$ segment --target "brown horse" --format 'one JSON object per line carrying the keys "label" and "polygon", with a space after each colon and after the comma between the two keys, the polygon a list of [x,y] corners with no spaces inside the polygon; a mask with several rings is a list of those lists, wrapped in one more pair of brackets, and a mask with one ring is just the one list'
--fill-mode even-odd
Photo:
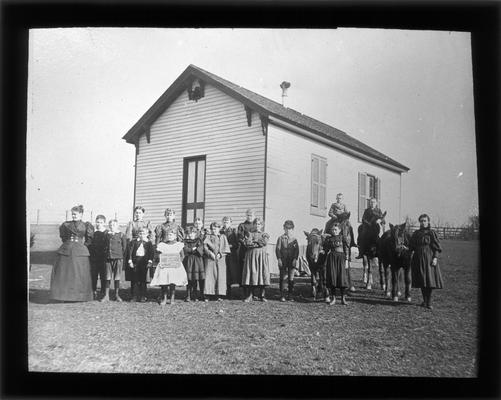
{"label": "brown horse", "polygon": [[353,230],[349,221],[351,213],[350,212],[346,212],[338,215],[328,220],[325,226],[325,231],[324,229],[325,234],[331,234],[331,230],[334,223],[338,223],[340,227],[341,232],[344,237],[349,248],[350,257],[351,255],[351,247],[356,247],[354,237]]}
{"label": "brown horse", "polygon": [[364,281],[367,289],[371,289],[373,281],[372,278],[372,267],[379,267],[381,287],[383,286],[382,269],[378,259],[378,242],[385,230],[385,217],[387,213],[385,210],[380,219],[380,222],[374,221],[370,224],[361,224],[358,229],[358,235],[359,249],[360,253],[363,257],[363,271]]}
{"label": "brown horse", "polygon": [[[381,239],[379,245],[381,260],[385,270],[390,266],[391,272],[391,296],[397,302],[401,293],[399,289],[399,277],[402,270],[404,271],[405,293],[406,300],[410,302],[411,275],[410,260],[411,252],[409,248],[410,235],[407,231],[407,223],[395,225],[390,224],[390,231],[386,232]],[[386,296],[390,298],[389,284],[386,289]]]}
{"label": "brown horse", "polygon": [[310,233],[303,231],[307,239],[306,258],[311,274],[312,295],[314,300],[316,299],[319,292],[323,294],[324,298],[326,297],[325,278],[325,253],[322,251],[324,238],[322,234],[323,231],[315,228]]}

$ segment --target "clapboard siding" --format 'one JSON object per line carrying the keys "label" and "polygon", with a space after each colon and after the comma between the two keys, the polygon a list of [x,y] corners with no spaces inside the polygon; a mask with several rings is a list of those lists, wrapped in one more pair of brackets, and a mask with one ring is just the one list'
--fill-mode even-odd
{"label": "clapboard siding", "polygon": [[237,223],[244,219],[244,213],[247,208],[256,208],[258,216],[262,214],[264,197],[265,138],[262,133],[259,116],[253,112],[251,128],[247,124],[247,120],[244,105],[208,84],[205,88],[205,97],[196,102],[188,100],[184,91],[150,127],[150,144],[143,135],[140,139],[136,165],[136,204],[145,207],[147,218],[156,224],[164,221],[163,212],[166,207],[174,208],[179,222],[181,218],[183,178],[183,158],[201,155],[206,155],[205,222],[220,221],[224,215],[229,215]]}
{"label": "clapboard siding", "polygon": [[270,125],[268,129],[266,206],[266,230],[270,235],[273,242],[283,233],[282,224],[287,219],[292,219],[295,224],[295,231],[300,244],[305,244],[306,240],[303,231],[309,231],[313,228],[323,228],[329,217],[310,215],[311,167],[311,158],[313,154],[327,159],[327,208],[335,201],[336,194],[340,192],[344,193],[344,202],[352,214],[351,221],[356,233],[357,224],[358,192],[358,172],[364,172],[372,174],[380,178],[382,183],[381,203],[382,209],[388,211],[388,221],[395,223],[400,222],[400,174],[388,170],[345,154],[335,149],[276,126]]}

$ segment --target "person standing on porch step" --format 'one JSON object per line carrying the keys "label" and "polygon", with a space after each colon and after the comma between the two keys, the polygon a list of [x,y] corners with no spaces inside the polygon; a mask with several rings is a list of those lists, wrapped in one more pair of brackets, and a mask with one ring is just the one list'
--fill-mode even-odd
{"label": "person standing on porch step", "polygon": [[244,288],[244,302],[248,302],[253,299],[252,292],[255,289],[261,301],[266,302],[265,293],[265,288],[270,285],[270,276],[268,255],[266,249],[269,239],[269,235],[263,231],[264,225],[264,221],[260,218],[255,218],[253,222],[253,229],[244,239],[243,244],[246,248],[243,271],[242,272],[242,285]]}
{"label": "person standing on porch step", "polygon": [[232,221],[231,217],[225,216],[222,221],[223,225],[221,229],[221,234],[224,234],[227,238],[230,249],[230,254],[228,254],[226,258],[227,272],[227,297],[231,299],[231,285],[236,284],[241,285],[241,268],[239,268],[238,255],[238,242],[237,233],[236,229],[232,227]]}
{"label": "person standing on porch step", "polygon": [[430,217],[426,214],[421,214],[418,219],[420,225],[420,229],[414,232],[410,240],[409,248],[412,252],[411,261],[412,287],[421,289],[423,300],[422,306],[432,309],[431,301],[432,289],[443,289],[443,280],[437,257],[441,250],[440,242],[436,232],[430,228]]}
{"label": "person standing on porch step", "polygon": [[231,251],[226,237],[224,234],[220,234],[220,224],[214,221],[210,226],[210,230],[204,239],[204,259],[206,279],[204,292],[206,296],[213,296],[217,300],[222,300],[221,296],[226,296],[227,274],[226,257]]}
{"label": "person standing on porch step", "polygon": [[104,302],[109,301],[109,294],[111,281],[114,280],[114,289],[116,301],[121,302],[123,301],[119,295],[120,283],[123,267],[123,260],[126,256],[127,246],[125,235],[120,231],[118,222],[115,218],[109,221],[109,229],[106,240],[105,255],[106,253],[106,279],[105,294],[101,301]]}
{"label": "person standing on porch step", "polygon": [[286,220],[283,226],[284,230],[284,234],[279,237],[275,248],[276,256],[278,261],[278,265],[280,273],[280,292],[281,296],[280,301],[286,301],[285,295],[285,282],[287,279],[288,285],[288,289],[287,300],[293,301],[294,275],[297,268],[297,261],[299,254],[299,246],[297,240],[293,237],[294,223],[290,220]]}
{"label": "person standing on porch step", "polygon": [[163,224],[158,225],[155,229],[155,244],[157,245],[162,242],[167,244],[167,232],[174,231],[176,235],[176,241],[181,242],[184,240],[184,231],[181,227],[175,220],[175,212],[172,208],[167,208],[164,213],[166,220]]}
{"label": "person standing on porch step", "polygon": [[57,258],[51,274],[50,289],[50,299],[62,301],[89,301],[93,300],[92,281],[88,247],[91,242],[93,234],[93,228],[91,223],[82,221],[82,217],[84,210],[82,204],[71,208],[71,216],[72,220],[62,223],[59,229],[60,237],[63,243],[57,251]]}

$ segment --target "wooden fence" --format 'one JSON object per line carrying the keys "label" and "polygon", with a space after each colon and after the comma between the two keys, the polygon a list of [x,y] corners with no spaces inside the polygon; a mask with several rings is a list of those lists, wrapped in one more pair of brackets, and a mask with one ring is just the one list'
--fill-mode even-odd
{"label": "wooden fence", "polygon": [[[468,227],[431,227],[438,235],[439,239],[454,240],[479,240],[479,230]],[[410,226],[407,230],[411,233],[419,229],[419,226]]]}

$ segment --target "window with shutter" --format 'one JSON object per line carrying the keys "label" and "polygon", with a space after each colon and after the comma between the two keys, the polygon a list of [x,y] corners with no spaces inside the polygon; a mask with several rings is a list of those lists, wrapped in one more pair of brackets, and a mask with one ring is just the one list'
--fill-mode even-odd
{"label": "window with shutter", "polygon": [[378,205],[380,209],[381,207],[381,182],[380,178],[375,177],[375,188],[376,188],[375,192],[375,196],[378,201]]}
{"label": "window with shutter", "polygon": [[321,216],[326,216],[327,212],[326,198],[327,192],[327,160],[321,156],[312,155],[311,162],[311,195],[310,214]]}
{"label": "window with shutter", "polygon": [[378,201],[378,206],[381,207],[381,180],[375,176],[364,173],[359,173],[359,184],[358,191],[359,195],[358,210],[358,221],[361,222],[363,214],[366,208],[370,207],[370,199],[375,197]]}
{"label": "window with shutter", "polygon": [[364,173],[359,173],[358,176],[358,184],[359,182],[358,191],[359,197],[358,206],[358,221],[360,222],[362,221],[362,217],[366,207],[366,200],[367,198],[366,193],[367,175]]}

